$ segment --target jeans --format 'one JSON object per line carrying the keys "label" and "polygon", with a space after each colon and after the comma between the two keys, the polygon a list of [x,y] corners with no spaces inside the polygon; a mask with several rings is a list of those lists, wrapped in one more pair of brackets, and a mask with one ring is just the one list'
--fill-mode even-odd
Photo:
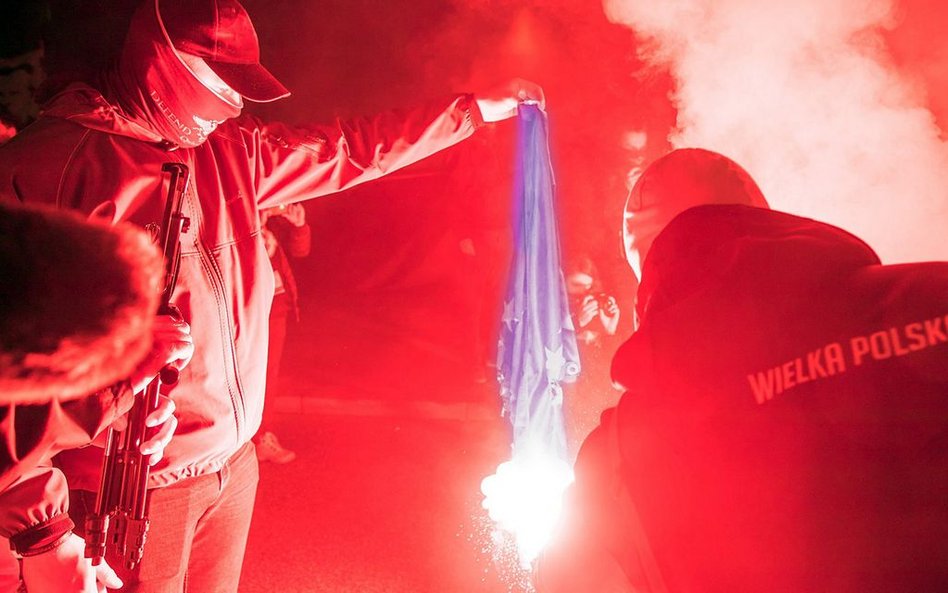
{"label": "jeans", "polygon": [[[149,491],[150,500],[148,510],[150,522],[142,562],[130,572],[110,549],[105,559],[125,583],[122,591],[128,593],[236,593],[251,519],[258,479],[258,465],[253,445],[249,443],[235,453],[219,472],[183,480],[173,485]],[[73,491],[70,495],[70,514],[77,526],[77,533],[83,534],[86,514],[95,511],[95,492]]]}

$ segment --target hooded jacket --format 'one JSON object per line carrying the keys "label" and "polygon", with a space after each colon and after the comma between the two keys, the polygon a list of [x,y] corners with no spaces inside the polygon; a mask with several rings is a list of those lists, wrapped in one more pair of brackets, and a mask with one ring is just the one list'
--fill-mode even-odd
{"label": "hooded jacket", "polygon": [[612,377],[627,390],[616,409],[607,411],[577,457],[572,536],[612,553],[636,590],[677,592],[934,591],[948,587],[948,354],[948,262],[883,266],[868,245],[843,230],[815,221],[765,209],[734,205],[707,205],[685,210],[658,235],[645,261],[638,301],[641,328],[615,353]]}
{"label": "hooded jacket", "polygon": [[[255,432],[260,424],[265,384],[269,309],[273,295],[272,269],[262,240],[258,213],[261,209],[335,193],[385,175],[470,136],[481,121],[473,96],[459,96],[413,111],[300,129],[247,116],[214,123],[194,117],[201,130],[188,121],[182,104],[130,83],[150,84],[153,71],[133,71],[145,62],[166,73],[182,73],[183,63],[174,51],[154,6],[147,4],[134,18],[119,69],[105,75],[99,90],[76,84],[51,100],[38,121],[0,149],[0,199],[53,204],[111,222],[128,221],[144,227],[161,221],[165,198],[160,165],[171,160],[188,165],[192,176],[184,200],[184,214],[191,219],[189,229],[182,237],[180,274],[172,300],[191,327],[196,353],[170,394],[175,401],[179,427],[160,464],[152,469],[150,486],[157,487],[218,470]],[[71,488],[96,490],[102,451],[86,447],[59,456]],[[206,140],[193,147],[167,133],[170,121],[180,134],[207,133]]]}

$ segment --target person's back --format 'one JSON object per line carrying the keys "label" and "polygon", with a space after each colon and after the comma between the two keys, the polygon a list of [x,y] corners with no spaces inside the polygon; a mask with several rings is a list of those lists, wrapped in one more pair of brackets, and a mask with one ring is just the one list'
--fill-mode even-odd
{"label": "person's back", "polygon": [[711,205],[688,208],[665,226],[648,251],[638,298],[641,327],[614,357],[613,375],[628,391],[581,451],[576,469],[577,533],[608,548],[631,584],[644,590],[781,592],[934,591],[948,587],[948,357],[948,263],[882,266],[870,248],[847,232],[814,221],[747,205]]}
{"label": "person's back", "polygon": [[[625,480],[670,590],[741,591],[798,591],[935,590],[948,584],[948,429],[948,358],[945,331],[948,308],[948,263],[884,267],[851,236],[826,225],[775,212],[740,206],[708,206],[691,209],[677,218],[657,240],[644,272],[642,328],[616,354],[613,374],[628,390],[616,412]],[[660,279],[654,286],[649,276],[652,266]],[[732,237],[721,237],[721,229],[733,230]]]}

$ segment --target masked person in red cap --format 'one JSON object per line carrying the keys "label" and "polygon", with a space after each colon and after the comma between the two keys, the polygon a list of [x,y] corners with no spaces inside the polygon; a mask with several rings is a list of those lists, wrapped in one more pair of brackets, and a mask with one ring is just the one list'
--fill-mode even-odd
{"label": "masked person in red cap", "polygon": [[537,579],[540,593],[602,591],[797,593],[801,592],[942,591],[948,587],[948,330],[948,262],[883,266],[871,248],[853,235],[827,224],[770,210],[753,179],[732,160],[707,150],[683,148],[654,162],[634,185],[625,210],[628,259],[642,279],[636,300],[641,326],[613,357],[612,376],[626,391],[617,407],[608,411],[580,450],[563,529],[538,566]]}
{"label": "masked person in red cap", "polygon": [[[121,584],[106,562],[96,567],[83,557],[84,541],[72,532],[73,523],[68,512],[68,489],[63,474],[49,463],[56,452],[87,445],[116,419],[124,426],[123,416],[133,404],[132,394],[142,390],[165,364],[185,365],[193,349],[186,324],[155,313],[158,307],[158,281],[162,270],[159,253],[146,234],[129,225],[110,226],[59,210],[0,203],[0,352],[0,535],[9,540],[14,553],[21,559],[21,575],[29,591],[95,591],[96,579],[113,587]],[[147,424],[156,428],[140,448],[154,466],[175,429],[174,403],[162,395]]]}
{"label": "masked person in red cap", "polygon": [[[521,80],[486,96],[461,95],[412,111],[301,129],[240,116],[244,101],[268,102],[290,94],[260,63],[257,37],[246,11],[234,0],[145,0],[134,16],[119,61],[102,75],[96,87],[74,84],[50,100],[38,121],[0,149],[0,198],[57,204],[112,222],[127,221],[146,226],[162,220],[161,166],[172,160],[189,166],[192,179],[183,204],[191,227],[183,234],[180,275],[172,301],[191,325],[196,354],[170,394],[177,404],[178,432],[151,475],[150,531],[144,558],[133,572],[118,569],[128,591],[184,591],[236,592],[257,482],[257,461],[250,441],[261,420],[267,362],[268,314],[273,298],[273,274],[261,233],[259,213],[265,209],[337,192],[383,176],[467,138],[484,122],[515,116],[519,101],[542,101],[542,89]],[[81,510],[90,508],[98,485],[99,453],[82,449],[59,457],[74,493],[71,512],[81,527]]]}

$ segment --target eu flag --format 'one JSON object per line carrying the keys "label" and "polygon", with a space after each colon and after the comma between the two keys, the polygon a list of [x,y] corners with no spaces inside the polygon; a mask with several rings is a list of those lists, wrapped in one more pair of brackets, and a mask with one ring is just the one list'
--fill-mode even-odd
{"label": "eu flag", "polygon": [[562,269],[554,199],[554,182],[548,143],[548,121],[545,113],[536,105],[520,105],[513,219],[513,255],[504,307],[498,354],[498,374],[505,413],[512,425],[514,456],[523,448],[538,448],[564,461],[568,458],[563,414],[561,382],[574,380],[580,371],[575,332],[571,319]]}

